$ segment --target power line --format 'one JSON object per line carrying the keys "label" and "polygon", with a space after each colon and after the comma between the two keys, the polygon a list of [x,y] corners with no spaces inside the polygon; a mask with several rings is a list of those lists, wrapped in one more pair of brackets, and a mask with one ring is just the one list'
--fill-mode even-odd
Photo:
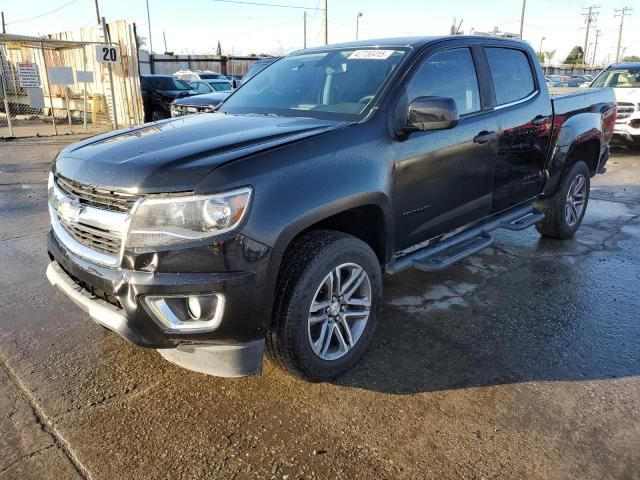
{"label": "power line", "polygon": [[72,0],[54,9],[38,15],[28,18],[12,22],[8,22],[7,25],[12,25],[14,24],[26,22],[40,18],[56,12],[76,2],[78,0]]}
{"label": "power line", "polygon": [[308,10],[322,10],[324,9],[309,7],[299,6],[280,4],[276,4],[256,2],[247,1],[239,0],[209,0],[215,2],[236,4],[256,6],[272,7],[285,8],[299,9]]}

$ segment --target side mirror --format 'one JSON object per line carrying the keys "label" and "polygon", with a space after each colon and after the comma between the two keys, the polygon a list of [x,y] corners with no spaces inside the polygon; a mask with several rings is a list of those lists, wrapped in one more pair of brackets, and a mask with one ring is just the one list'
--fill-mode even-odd
{"label": "side mirror", "polygon": [[408,108],[406,125],[403,130],[406,132],[440,130],[454,128],[458,123],[459,117],[455,101],[451,98],[447,97],[418,97],[411,102]]}
{"label": "side mirror", "polygon": [[237,83],[236,79],[232,79],[231,86],[232,86],[232,90],[235,90],[237,87]]}

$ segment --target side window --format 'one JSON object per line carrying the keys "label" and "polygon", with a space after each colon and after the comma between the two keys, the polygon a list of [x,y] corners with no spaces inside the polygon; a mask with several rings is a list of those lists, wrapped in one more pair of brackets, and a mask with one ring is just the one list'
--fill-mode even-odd
{"label": "side window", "polygon": [[477,76],[471,51],[467,48],[458,48],[437,53],[427,59],[420,67],[408,84],[407,91],[409,103],[420,96],[434,96],[449,97],[455,100],[459,115],[480,111],[480,97]]}
{"label": "side window", "polygon": [[497,105],[505,104],[523,99],[532,93],[535,89],[532,71],[526,54],[522,51],[508,48],[486,47],[485,49],[495,89],[496,99]]}
{"label": "side window", "polygon": [[197,82],[197,91],[202,92],[209,92],[210,90],[208,86],[205,82]]}

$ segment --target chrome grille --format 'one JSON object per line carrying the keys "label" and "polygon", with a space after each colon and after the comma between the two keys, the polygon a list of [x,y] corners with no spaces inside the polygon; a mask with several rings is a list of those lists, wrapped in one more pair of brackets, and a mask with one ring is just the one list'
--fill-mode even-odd
{"label": "chrome grille", "polygon": [[628,118],[634,113],[636,108],[633,103],[621,102],[617,102],[617,119],[619,120]]}
{"label": "chrome grille", "polygon": [[87,247],[103,253],[118,257],[120,252],[121,236],[117,233],[111,232],[81,223],[75,223],[71,224],[60,219],[60,223],[74,240]]}
{"label": "chrome grille", "polygon": [[57,185],[63,192],[69,196],[77,198],[81,204],[90,205],[100,209],[126,213],[130,212],[133,206],[139,197],[132,194],[106,189],[92,187],[70,180],[58,175],[55,179]]}

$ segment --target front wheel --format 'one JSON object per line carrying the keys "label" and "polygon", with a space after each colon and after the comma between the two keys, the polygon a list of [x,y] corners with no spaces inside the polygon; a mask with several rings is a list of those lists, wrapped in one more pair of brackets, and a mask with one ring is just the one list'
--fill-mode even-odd
{"label": "front wheel", "polygon": [[311,232],[296,240],[288,250],[279,277],[271,330],[267,336],[268,353],[278,366],[299,377],[312,381],[325,381],[333,379],[351,369],[363,354],[371,340],[377,323],[377,311],[380,303],[382,288],[381,268],[376,255],[368,245],[355,237],[339,232],[322,230]]}
{"label": "front wheel", "polygon": [[569,170],[562,180],[550,209],[545,212],[545,219],[536,225],[537,230],[545,237],[564,239],[572,238],[580,226],[587,208],[590,189],[590,170],[584,161],[577,161]]}

